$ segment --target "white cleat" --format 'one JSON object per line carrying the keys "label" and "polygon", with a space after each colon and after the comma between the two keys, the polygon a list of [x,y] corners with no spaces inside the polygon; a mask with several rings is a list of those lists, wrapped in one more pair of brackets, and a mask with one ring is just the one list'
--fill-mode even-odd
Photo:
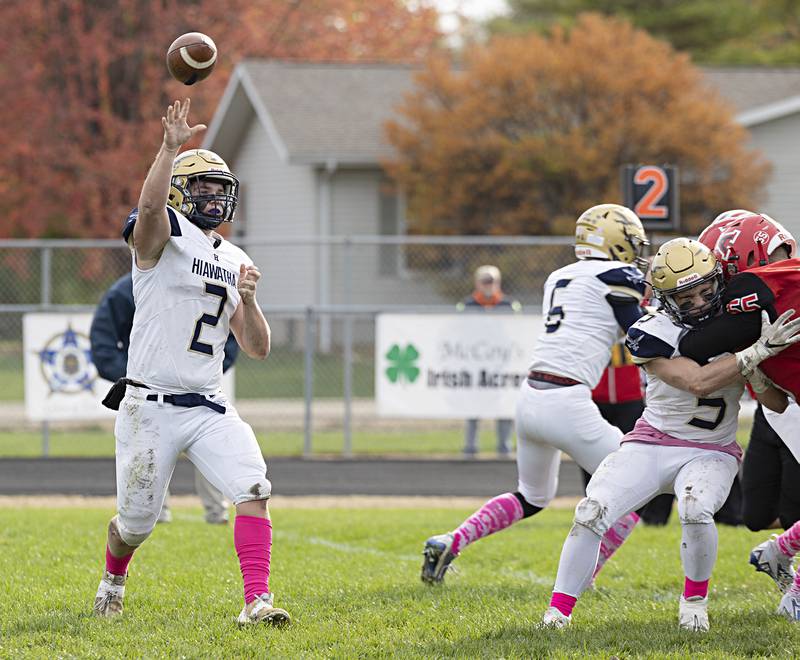
{"label": "white cleat", "polygon": [[284,610],[273,606],[274,595],[271,593],[265,593],[258,597],[250,603],[245,605],[236,622],[241,626],[252,624],[262,623],[275,626],[281,626],[289,624],[291,621],[289,614]]}
{"label": "white cleat", "polygon": [[793,583],[794,579],[794,570],[792,566],[792,559],[780,551],[776,540],[777,536],[773,535],[770,539],[758,545],[751,551],[749,561],[757,571],[766,573],[776,584],[782,593],[786,593]]}
{"label": "white cleat", "polygon": [[100,582],[94,603],[93,610],[94,614],[101,617],[112,618],[122,614],[126,579],[127,575],[114,575],[104,570],[104,575]]}
{"label": "white cleat", "polygon": [[800,621],[800,596],[791,592],[787,592],[783,596],[777,609],[777,613],[794,622]]}
{"label": "white cleat", "polygon": [[550,605],[543,615],[541,626],[545,628],[562,629],[571,626],[571,615],[566,615],[556,608]]}
{"label": "white cleat", "polygon": [[679,609],[679,625],[680,629],[696,632],[709,632],[709,622],[707,610],[708,602],[708,597],[693,596],[686,599],[681,594]]}

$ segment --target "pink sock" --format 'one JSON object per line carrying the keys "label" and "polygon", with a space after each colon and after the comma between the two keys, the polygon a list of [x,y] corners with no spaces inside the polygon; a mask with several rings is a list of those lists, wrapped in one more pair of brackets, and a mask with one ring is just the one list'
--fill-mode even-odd
{"label": "pink sock", "polygon": [[458,554],[460,550],[475,541],[507,527],[522,519],[524,514],[521,503],[513,493],[505,493],[490,500],[463,522],[454,532],[454,541],[451,552]]}
{"label": "pink sock", "polygon": [[126,575],[128,566],[133,556],[133,552],[123,557],[115,557],[111,552],[107,544],[106,551],[106,571],[113,575]]}
{"label": "pink sock", "polygon": [[640,518],[634,511],[621,518],[606,532],[602,538],[596,567],[593,574],[593,578],[597,575],[606,562],[622,545],[638,523]]}
{"label": "pink sock", "polygon": [[792,525],[789,529],[784,532],[777,537],[776,542],[780,551],[788,557],[793,558],[800,550],[800,520]]}
{"label": "pink sock", "polygon": [[709,580],[697,581],[692,580],[686,577],[683,595],[685,599],[695,596],[707,597]]}
{"label": "pink sock", "polygon": [[570,616],[578,598],[559,592],[553,592],[551,597],[550,606],[557,609],[566,616]]}
{"label": "pink sock", "polygon": [[800,597],[800,571],[796,571],[793,583],[789,590],[789,591],[793,596]]}
{"label": "pink sock", "polygon": [[269,592],[268,586],[272,535],[272,528],[270,519],[254,516],[236,515],[234,526],[234,544],[239,559],[241,572],[243,577],[245,602],[250,603],[258,596]]}

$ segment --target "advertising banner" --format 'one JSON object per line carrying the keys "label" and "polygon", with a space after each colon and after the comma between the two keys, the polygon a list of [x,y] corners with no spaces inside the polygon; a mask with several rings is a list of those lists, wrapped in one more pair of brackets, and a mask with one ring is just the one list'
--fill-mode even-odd
{"label": "advertising banner", "polygon": [[544,329],[542,316],[514,314],[461,313],[440,315],[380,314],[376,322],[375,388],[378,413],[385,416],[428,418],[479,418],[492,419],[513,417],[519,386],[526,377],[535,340]]}

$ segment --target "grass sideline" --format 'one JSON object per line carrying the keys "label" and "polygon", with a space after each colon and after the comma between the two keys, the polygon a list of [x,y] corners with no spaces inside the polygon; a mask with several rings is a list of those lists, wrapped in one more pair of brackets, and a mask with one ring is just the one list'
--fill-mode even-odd
{"label": "grass sideline", "polygon": [[[252,359],[241,353],[236,362],[236,396],[241,399],[280,399],[284,398],[302,399],[304,395],[304,356],[303,352],[275,346],[267,362]],[[344,390],[343,380],[344,364],[342,356],[337,353],[315,353],[313,364],[314,395],[318,398],[342,398]],[[23,358],[21,345],[4,346],[0,342],[0,401],[24,401],[24,381]],[[372,352],[357,348],[354,352],[352,379],[353,397],[372,398],[374,394],[374,356]]]}
{"label": "grass sideline", "polygon": [[[463,445],[463,437],[460,431],[437,431],[426,432],[354,432],[353,437],[353,452],[359,455],[459,455]],[[50,432],[50,457],[109,457],[114,455],[114,438],[112,433],[100,430]],[[0,432],[0,458],[17,457],[38,457],[42,455],[42,441],[40,432],[25,431],[21,432]],[[265,457],[302,456],[304,439],[302,432],[278,432],[268,433],[256,432],[257,438]],[[341,455],[344,441],[342,432],[317,431],[313,437],[313,453],[320,455]],[[488,452],[494,447],[494,437],[488,433],[483,435],[481,445]]]}
{"label": "grass sideline", "polygon": [[[459,456],[463,446],[463,435],[461,431],[446,431],[439,430],[426,432],[419,431],[399,432],[354,432],[353,437],[353,454],[359,456]],[[100,430],[80,431],[52,431],[50,441],[50,457],[109,457],[114,455],[114,439],[111,433]],[[17,432],[0,432],[0,458],[21,457],[38,457],[42,455],[42,441],[40,432],[23,431]],[[304,439],[302,432],[278,432],[270,433],[256,432],[263,454],[268,457],[302,456]],[[320,431],[314,433],[312,445],[314,455],[341,455],[344,440],[341,432]],[[480,446],[485,456],[492,456],[495,446],[494,430],[486,423],[486,429],[480,432]],[[736,437],[743,447],[747,445],[750,431],[750,420],[740,424]]]}
{"label": "grass sideline", "polygon": [[538,630],[536,625],[548,601],[560,549],[571,519],[571,512],[550,510],[466,549],[444,588],[429,588],[418,580],[421,544],[429,534],[453,527],[470,511],[466,509],[372,510],[282,510],[276,505],[272,511],[275,531],[271,585],[277,603],[291,611],[294,625],[282,630],[263,628],[237,629],[233,621],[241,607],[241,583],[230,530],[203,524],[200,509],[178,509],[173,524],[159,527],[132,562],[124,618],[114,621],[95,620],[89,613],[102,566],[105,529],[111,509],[0,510],[0,572],[5,578],[0,606],[0,657],[28,658],[221,657],[325,658],[332,657],[559,657],[735,658],[775,654],[800,658],[800,637],[795,626],[773,614],[779,594],[769,579],[754,572],[747,562],[748,550],[767,535],[721,526],[719,559],[712,582],[709,635],[695,635],[677,630],[677,600],[682,581],[679,554],[680,526],[638,529],[599,577],[596,590],[585,595],[576,607],[572,629],[562,631]]}

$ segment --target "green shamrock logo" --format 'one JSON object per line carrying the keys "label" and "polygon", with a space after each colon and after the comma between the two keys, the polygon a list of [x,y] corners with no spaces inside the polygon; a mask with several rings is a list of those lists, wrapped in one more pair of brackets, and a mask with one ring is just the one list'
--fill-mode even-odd
{"label": "green shamrock logo", "polygon": [[394,344],[386,354],[385,357],[390,363],[386,370],[386,374],[391,383],[395,383],[404,378],[410,383],[414,383],[419,375],[420,369],[414,364],[419,357],[419,353],[413,344],[409,344],[402,350],[398,344]]}

